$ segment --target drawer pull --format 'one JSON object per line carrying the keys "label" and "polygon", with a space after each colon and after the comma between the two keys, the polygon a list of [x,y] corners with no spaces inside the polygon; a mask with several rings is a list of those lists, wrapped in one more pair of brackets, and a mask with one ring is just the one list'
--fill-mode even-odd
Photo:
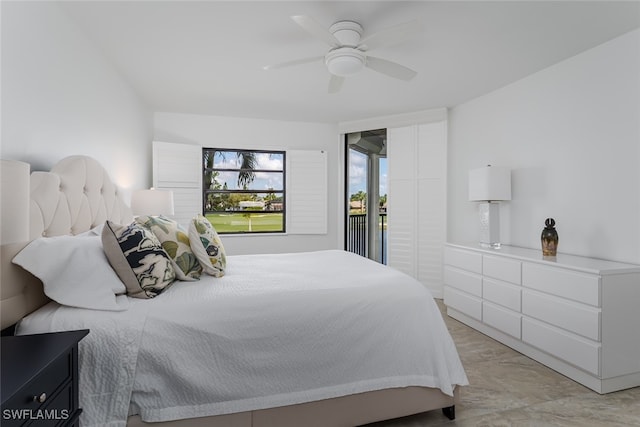
{"label": "drawer pull", "polygon": [[41,403],[43,403],[45,402],[47,397],[46,393],[43,393],[38,396],[34,396],[33,399],[33,401]]}

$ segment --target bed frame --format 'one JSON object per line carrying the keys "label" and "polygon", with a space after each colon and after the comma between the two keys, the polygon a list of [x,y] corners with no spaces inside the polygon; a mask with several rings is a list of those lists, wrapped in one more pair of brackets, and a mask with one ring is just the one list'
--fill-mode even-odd
{"label": "bed frame", "polygon": [[[3,224],[12,228],[24,227],[28,232],[23,241],[4,243],[0,246],[0,313],[2,330],[9,328],[26,315],[34,311],[49,301],[43,292],[42,283],[28,272],[11,263],[12,258],[30,241],[41,236],[55,236],[81,233],[103,223],[108,219],[118,223],[126,223],[132,220],[131,210],[124,202],[103,167],[94,159],[84,156],[71,156],[62,160],[48,172],[34,172],[24,178],[29,181],[26,187],[31,190],[24,207],[19,204],[3,207],[3,220],[26,221],[26,224]],[[455,389],[453,397],[443,393],[437,388],[414,387],[388,389],[288,406],[223,415],[156,423],[145,423],[138,415],[129,417],[127,425],[134,427],[142,426],[191,427],[201,426],[220,427],[298,427],[302,425],[312,427],[344,426],[349,427],[439,409],[450,419],[455,419],[454,405],[459,402],[459,387]],[[26,188],[15,183],[21,178],[8,173],[9,166],[4,160],[1,187],[3,203],[14,189]],[[8,212],[11,209],[29,212]]]}

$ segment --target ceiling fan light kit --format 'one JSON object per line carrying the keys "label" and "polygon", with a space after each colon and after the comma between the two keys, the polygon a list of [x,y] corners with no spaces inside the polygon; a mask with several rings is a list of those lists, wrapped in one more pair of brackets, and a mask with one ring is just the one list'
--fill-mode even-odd
{"label": "ceiling fan light kit", "polygon": [[325,57],[325,63],[330,73],[339,76],[347,76],[355,74],[362,70],[365,64],[365,55],[356,49],[347,47],[330,50]]}

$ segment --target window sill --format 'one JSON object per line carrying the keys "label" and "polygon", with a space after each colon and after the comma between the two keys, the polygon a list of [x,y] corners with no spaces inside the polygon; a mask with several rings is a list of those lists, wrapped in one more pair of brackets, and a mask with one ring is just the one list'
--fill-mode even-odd
{"label": "window sill", "polygon": [[289,234],[285,232],[264,232],[262,233],[218,233],[218,234],[222,240],[223,239],[229,237],[237,238],[238,237],[249,237],[249,236],[253,237],[264,236],[262,237],[269,236],[267,237],[282,236],[286,236]]}

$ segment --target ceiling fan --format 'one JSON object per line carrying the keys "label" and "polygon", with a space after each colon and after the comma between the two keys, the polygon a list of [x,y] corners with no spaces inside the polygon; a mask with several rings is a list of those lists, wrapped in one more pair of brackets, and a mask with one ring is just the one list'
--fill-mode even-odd
{"label": "ceiling fan", "polygon": [[325,55],[298,59],[277,64],[264,66],[264,69],[269,70],[278,69],[323,60],[331,76],[328,89],[328,93],[335,93],[339,91],[346,77],[356,74],[365,67],[394,78],[407,81],[416,76],[416,71],[395,62],[369,55],[368,52],[379,47],[400,42],[417,32],[419,26],[417,21],[412,21],[394,26],[362,38],[363,28],[358,22],[348,20],[338,21],[327,29],[308,16],[300,15],[291,17],[297,24],[309,33],[329,45],[330,49]]}

